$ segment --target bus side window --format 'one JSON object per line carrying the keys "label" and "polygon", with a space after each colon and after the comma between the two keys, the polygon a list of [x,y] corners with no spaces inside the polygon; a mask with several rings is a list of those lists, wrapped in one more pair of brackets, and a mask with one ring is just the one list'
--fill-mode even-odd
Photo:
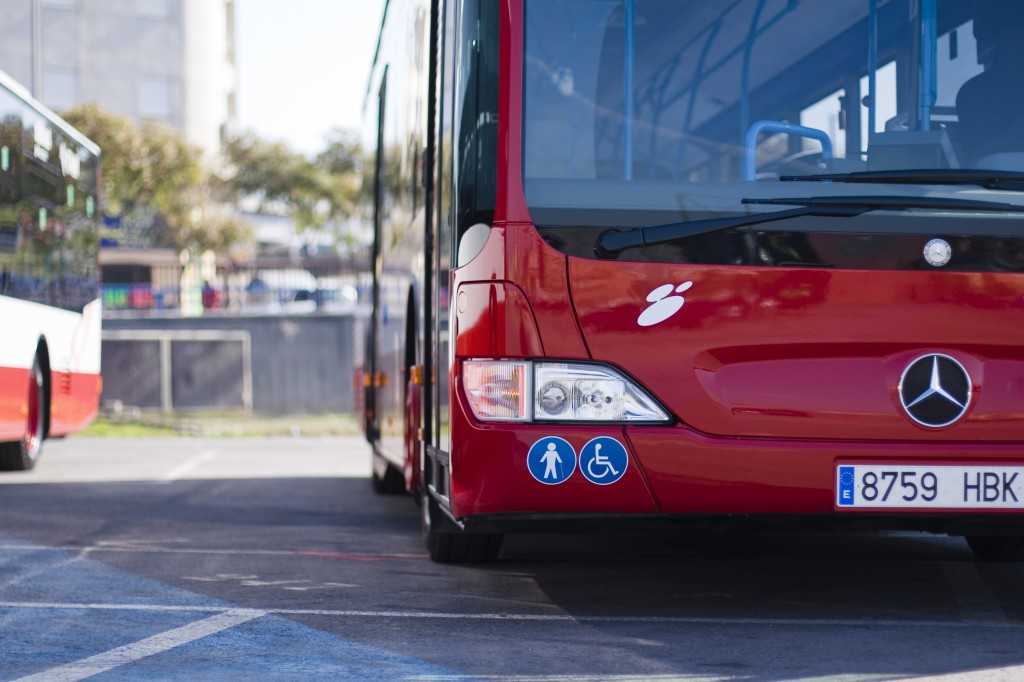
{"label": "bus side window", "polygon": [[497,159],[498,55],[498,28],[499,14],[498,3],[487,0],[464,0],[461,4],[459,55],[457,75],[455,120],[458,127],[456,135],[458,146],[455,159],[457,184],[457,224],[456,245],[468,228],[477,223],[492,223],[495,202]]}

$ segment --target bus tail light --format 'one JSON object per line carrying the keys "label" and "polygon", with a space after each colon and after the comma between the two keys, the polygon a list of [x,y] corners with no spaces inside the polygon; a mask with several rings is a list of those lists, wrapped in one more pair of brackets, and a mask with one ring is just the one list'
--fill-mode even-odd
{"label": "bus tail light", "polygon": [[602,365],[493,360],[466,360],[463,366],[463,385],[474,416],[483,421],[522,422],[668,422],[671,418],[646,392],[614,369]]}
{"label": "bus tail light", "polygon": [[521,361],[468,360],[464,362],[462,375],[465,392],[472,410],[477,419],[484,421],[511,421],[515,422],[528,421],[530,417],[531,391],[531,381],[530,363]]}

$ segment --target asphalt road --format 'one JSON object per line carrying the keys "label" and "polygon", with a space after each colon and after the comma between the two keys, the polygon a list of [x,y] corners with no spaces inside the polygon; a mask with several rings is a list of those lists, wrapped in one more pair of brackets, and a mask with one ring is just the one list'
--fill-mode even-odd
{"label": "asphalt road", "polygon": [[74,439],[51,444],[35,473],[0,475],[0,679],[182,679],[310,679],[517,680],[886,679],[925,676],[965,679],[1024,679],[1024,565],[977,565],[961,540],[912,534],[847,536],[638,534],[521,536],[510,538],[502,561],[486,567],[438,566],[428,561],[420,544],[417,509],[407,497],[376,497],[370,492],[366,446],[359,439],[141,440]]}

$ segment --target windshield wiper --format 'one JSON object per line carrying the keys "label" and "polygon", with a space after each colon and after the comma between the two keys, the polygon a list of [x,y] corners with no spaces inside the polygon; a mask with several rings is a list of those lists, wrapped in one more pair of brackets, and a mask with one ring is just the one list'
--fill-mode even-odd
{"label": "windshield wiper", "polygon": [[1024,191],[1024,172],[988,170],[960,169],[911,169],[899,170],[862,171],[857,172],[782,176],[778,180],[787,182],[800,181],[814,182],[827,181],[847,183],[966,185],[976,185],[990,190]]}
{"label": "windshield wiper", "polygon": [[[1005,213],[1024,212],[1024,205],[943,197],[913,196],[845,196],[745,198],[740,202],[749,205],[765,204],[798,206],[796,208],[728,217],[687,221],[622,230],[616,229],[607,230],[598,237],[595,253],[600,257],[609,257],[627,249],[666,243],[698,235],[733,229],[741,229],[772,222],[807,216],[822,217],[855,217],[869,212],[883,210],[909,210],[968,211]],[[957,233],[972,233],[978,231],[976,227],[962,228],[958,226]],[[904,231],[897,227],[884,230],[890,234]],[[1013,234],[1018,237],[1022,232],[1018,226]],[[908,233],[918,233],[920,228],[912,228]],[[985,228],[985,234],[991,233],[991,229]]]}

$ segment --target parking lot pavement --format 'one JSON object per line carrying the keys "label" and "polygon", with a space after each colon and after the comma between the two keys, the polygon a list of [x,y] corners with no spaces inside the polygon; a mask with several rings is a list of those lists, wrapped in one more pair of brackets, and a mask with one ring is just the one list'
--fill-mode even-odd
{"label": "parking lot pavement", "polygon": [[376,497],[369,491],[367,446],[358,439],[201,440],[187,439],[125,441],[81,438],[52,443],[35,473],[0,475],[0,622],[0,679],[162,679],[508,679],[545,681],[709,679],[888,679],[922,675],[983,679],[1024,679],[1024,565],[975,565],[961,540],[912,534],[839,536],[790,534],[696,535],[682,532],[511,537],[501,562],[484,567],[434,565],[427,560],[420,544],[417,507],[406,497]]}

